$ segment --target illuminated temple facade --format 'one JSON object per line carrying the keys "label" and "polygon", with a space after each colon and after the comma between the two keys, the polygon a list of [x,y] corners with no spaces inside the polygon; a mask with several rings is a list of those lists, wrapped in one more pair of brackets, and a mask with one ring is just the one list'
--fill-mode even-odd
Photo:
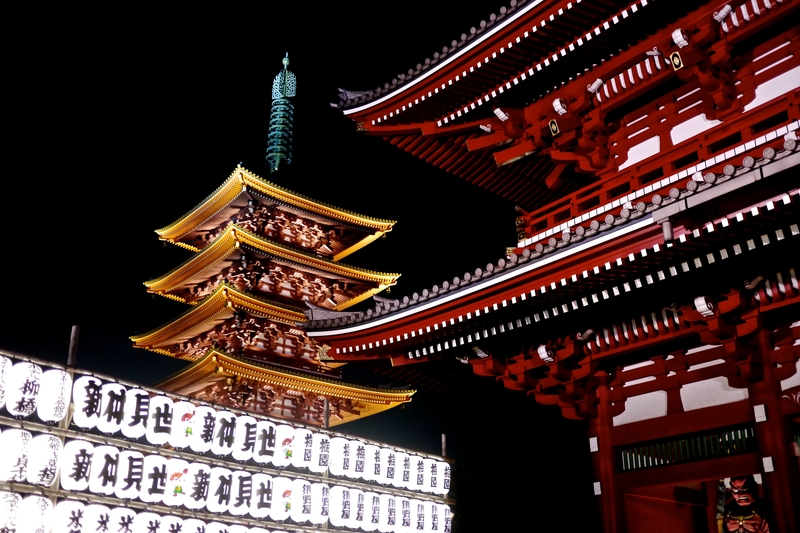
{"label": "illuminated temple facade", "polygon": [[399,275],[374,272],[346,265],[338,261],[391,230],[393,222],[358,215],[312,200],[272,184],[239,166],[217,190],[177,221],[156,231],[161,239],[195,253],[189,259],[163,276],[146,282],[147,291],[188,304],[189,309],[169,323],[133,339],[135,346],[191,362],[190,366],[158,385],[163,389],[196,398],[290,420],[323,426],[325,403],[330,411],[330,426],[375,413],[410,400],[413,391],[373,389],[341,382],[339,366],[326,353],[327,346],[310,338],[298,323],[306,320],[305,311],[312,307],[317,314],[341,311],[395,284]]}
{"label": "illuminated temple facade", "polygon": [[368,316],[314,315],[307,325],[310,338],[331,346],[327,353],[337,362],[390,359],[395,367],[455,356],[479,374],[561,411],[566,418],[587,421],[594,480],[592,486],[604,531],[799,531],[800,484],[800,336],[798,141],[800,90],[800,3],[787,0],[740,0],[724,4],[683,0],[515,1],[424,61],[374,90],[341,92],[336,106],[366,134],[379,136],[408,154],[517,203],[518,242],[502,258],[399,300],[379,302]]}

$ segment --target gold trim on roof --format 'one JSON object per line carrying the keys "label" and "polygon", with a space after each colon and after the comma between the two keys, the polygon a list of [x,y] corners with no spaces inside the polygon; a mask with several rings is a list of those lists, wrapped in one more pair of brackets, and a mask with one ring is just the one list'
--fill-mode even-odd
{"label": "gold trim on roof", "polygon": [[212,320],[227,320],[239,309],[253,315],[283,323],[293,325],[307,318],[299,308],[292,309],[285,305],[268,301],[239,290],[229,284],[221,284],[215,291],[172,321],[147,333],[130,337],[135,347],[147,349],[166,355],[173,356],[166,348],[195,336],[200,331],[191,331]]}
{"label": "gold trim on roof", "polygon": [[[185,235],[200,225],[233,201],[249,187],[264,195],[297,208],[334,220],[377,231],[375,235],[367,237],[370,241],[391,230],[396,221],[372,218],[329,205],[290,191],[271,183],[238,165],[228,179],[214,192],[182,217],[171,224],[155,231],[161,239],[176,243]],[[347,249],[347,253],[357,250],[358,243],[351,249]],[[192,250],[191,245],[182,245]],[[343,251],[340,256],[346,255]]]}

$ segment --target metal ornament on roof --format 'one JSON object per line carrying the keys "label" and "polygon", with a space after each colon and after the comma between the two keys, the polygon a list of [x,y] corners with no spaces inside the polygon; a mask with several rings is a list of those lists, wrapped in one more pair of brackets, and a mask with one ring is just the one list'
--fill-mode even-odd
{"label": "metal ornament on roof", "polygon": [[277,171],[281,163],[290,164],[292,159],[293,116],[294,108],[289,98],[296,96],[296,79],[295,74],[288,70],[289,61],[288,54],[282,61],[284,68],[274,79],[272,90],[272,106],[270,116],[267,154],[266,158],[272,172]]}

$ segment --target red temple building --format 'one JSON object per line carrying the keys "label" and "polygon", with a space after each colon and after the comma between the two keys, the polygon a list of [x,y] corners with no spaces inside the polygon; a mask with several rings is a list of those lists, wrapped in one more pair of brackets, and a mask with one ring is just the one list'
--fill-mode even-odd
{"label": "red temple building", "polygon": [[588,421],[595,490],[603,531],[798,531],[800,524],[800,288],[797,275],[800,244],[800,154],[797,149],[800,124],[800,3],[788,0],[742,0],[725,4],[678,0],[582,1],[513,2],[429,58],[374,91],[341,91],[337,106],[366,134],[379,136],[411,155],[518,204],[518,242],[500,259],[399,300],[380,299],[368,312],[311,309],[306,325],[309,339],[324,345],[334,362],[390,359],[394,367],[456,357],[478,374],[560,410],[565,418]]}

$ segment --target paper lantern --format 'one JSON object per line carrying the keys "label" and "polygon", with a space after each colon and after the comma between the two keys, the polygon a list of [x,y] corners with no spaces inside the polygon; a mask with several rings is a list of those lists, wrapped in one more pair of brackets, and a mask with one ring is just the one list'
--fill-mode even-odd
{"label": "paper lantern", "polygon": [[126,403],[127,388],[119,383],[104,383],[101,388],[101,406],[96,425],[97,429],[107,434],[112,434],[116,433],[120,430],[124,420],[124,407]]}
{"label": "paper lantern", "polygon": [[29,448],[32,437],[31,433],[25,430],[15,429],[7,429],[0,434],[0,475],[0,481],[13,482],[18,482],[25,481],[27,476],[27,467]]}
{"label": "paper lantern", "polygon": [[161,516],[155,513],[149,512],[142,512],[135,515],[132,526],[132,533],[167,533],[161,530]]}
{"label": "paper lantern", "polygon": [[5,404],[7,392],[7,382],[9,374],[13,365],[12,360],[4,356],[0,356],[0,409],[2,409]]}
{"label": "paper lantern", "polygon": [[308,521],[311,515],[312,500],[311,495],[311,483],[302,479],[293,479],[292,486],[290,517],[295,523],[304,523]]}
{"label": "paper lantern", "polygon": [[[110,529],[108,533],[132,533],[133,529],[133,522],[137,513],[131,509],[120,507],[113,507],[110,511],[110,521],[113,529]],[[90,531],[86,533],[95,533]]]}
{"label": "paper lantern", "polygon": [[311,460],[308,465],[308,468],[311,472],[320,474],[327,471],[330,458],[330,438],[326,433],[317,432],[312,435],[312,453]]}
{"label": "paper lantern", "polygon": [[364,479],[365,468],[366,464],[366,445],[363,441],[353,440],[351,442],[351,451],[352,457],[351,461],[353,467],[346,475],[354,479]]}
{"label": "paper lantern", "polygon": [[14,532],[17,528],[17,520],[18,512],[22,499],[20,494],[4,491],[0,491],[0,531],[7,531]]}
{"label": "paper lantern", "polygon": [[228,526],[224,524],[217,522],[210,522],[206,525],[206,529],[205,533],[228,533]]}
{"label": "paper lantern", "polygon": [[231,500],[232,484],[232,471],[228,469],[220,467],[212,467],[210,473],[210,481],[207,501],[206,502],[206,507],[210,512],[217,513],[223,513],[227,511]]}
{"label": "paper lantern", "polygon": [[189,464],[186,460],[174,458],[167,459],[167,477],[166,486],[163,499],[163,503],[172,507],[180,506],[184,505],[187,495],[191,488],[191,480],[189,474]]}
{"label": "paper lantern", "polygon": [[182,518],[172,515],[163,515],[161,521],[161,527],[158,533],[183,533],[184,524],[184,520]]}
{"label": "paper lantern", "polygon": [[415,531],[415,525],[413,521],[412,510],[412,503],[410,499],[403,497],[397,497],[396,500],[398,516],[398,526],[394,529],[398,533],[410,533]]}
{"label": "paper lantern", "polygon": [[72,440],[66,442],[62,453],[61,472],[60,481],[62,489],[73,491],[83,491],[88,489],[94,449],[93,444],[82,440]]}
{"label": "paper lantern", "polygon": [[365,514],[365,503],[364,492],[358,489],[350,489],[351,508],[350,521],[348,527],[352,529],[359,529],[364,526]]}
{"label": "paper lantern", "polygon": [[330,489],[328,485],[323,483],[313,483],[311,486],[311,513],[308,520],[313,524],[320,525],[327,522],[330,514]]}
{"label": "paper lantern", "polygon": [[294,451],[294,428],[287,425],[278,425],[276,428],[276,450],[272,460],[273,465],[277,467],[282,468],[290,465]]}
{"label": "paper lantern", "polygon": [[161,446],[167,443],[170,437],[174,420],[174,410],[173,401],[169,398],[165,396],[155,396],[150,398],[147,426],[145,433],[145,438],[148,443],[157,446]]}
{"label": "paper lantern", "polygon": [[95,427],[99,418],[102,406],[102,381],[97,378],[90,376],[83,376],[74,381],[73,388],[73,395],[74,411],[72,421],[74,424],[83,429],[91,429]]}
{"label": "paper lantern", "polygon": [[412,528],[419,532],[426,532],[427,524],[425,509],[425,505],[423,501],[414,499],[410,499],[411,510]]}
{"label": "paper lantern", "polygon": [[257,464],[267,464],[271,463],[276,450],[277,438],[276,425],[270,421],[262,420],[258,420],[256,428],[257,436],[252,458]]}
{"label": "paper lantern", "polygon": [[60,422],[66,414],[69,406],[72,389],[72,377],[66,372],[59,369],[51,369],[43,373],[40,382],[40,388],[37,401],[37,414],[41,420],[47,423],[53,423]]}
{"label": "paper lantern", "polygon": [[183,529],[181,533],[207,533],[206,522],[198,519],[192,518],[188,518],[183,520]]}
{"label": "paper lantern", "polygon": [[427,493],[434,494],[438,492],[441,482],[439,470],[438,461],[426,457],[423,462],[424,466],[423,486],[422,490]]}
{"label": "paper lantern", "polygon": [[364,469],[362,478],[366,481],[376,481],[380,474],[380,449],[377,445],[368,444],[365,446]]}
{"label": "paper lantern", "polygon": [[266,474],[258,473],[252,475],[252,494],[250,504],[249,515],[254,518],[259,519],[266,518],[269,514],[271,509],[273,496],[273,477]]}
{"label": "paper lantern", "polygon": [[36,495],[30,495],[22,499],[17,512],[17,533],[49,533],[51,517],[53,509],[53,505],[51,499]]}
{"label": "paper lantern", "polygon": [[283,477],[275,477],[273,480],[273,499],[269,517],[276,521],[282,521],[289,518],[291,510],[292,482],[290,479]]}
{"label": "paper lantern", "polygon": [[228,455],[232,452],[235,434],[236,424],[236,415],[228,411],[218,411],[216,415],[213,437],[211,447],[211,451],[216,455],[222,457]]}
{"label": "paper lantern", "polygon": [[107,496],[113,494],[116,486],[119,456],[119,450],[112,446],[102,445],[100,446],[95,446],[91,466],[89,484],[89,489],[92,493],[105,495]]}
{"label": "paper lantern", "polygon": [[426,526],[425,533],[441,533],[442,524],[440,520],[438,505],[435,502],[429,501],[424,502]]}
{"label": "paper lantern", "polygon": [[247,533],[271,533],[267,530],[262,528],[256,527],[252,527],[248,529]]}
{"label": "paper lantern", "polygon": [[29,445],[29,457],[27,467],[27,479],[28,483],[37,485],[50,486],[53,482],[58,472],[59,463],[63,447],[61,440],[54,435],[40,434],[33,438]]}
{"label": "paper lantern", "polygon": [[257,425],[257,420],[251,416],[241,415],[236,418],[235,433],[231,455],[234,460],[244,462],[249,460],[253,457],[253,453],[257,444],[258,436]]}
{"label": "paper lantern", "polygon": [[192,419],[194,415],[195,407],[192,403],[185,401],[177,401],[173,403],[173,423],[168,442],[172,447],[180,449],[188,448],[189,446],[193,430],[192,423]]}
{"label": "paper lantern", "polygon": [[332,437],[330,441],[329,472],[332,476],[341,477],[345,477],[345,472],[349,469],[350,455],[349,440],[339,437]]}
{"label": "paper lantern", "polygon": [[126,399],[124,407],[124,415],[121,427],[122,434],[127,438],[135,440],[144,436],[146,432],[146,428],[149,415],[150,397],[149,393],[140,389],[129,389],[126,393]]}
{"label": "paper lantern", "polygon": [[379,472],[376,477],[375,481],[382,485],[388,485],[392,483],[397,472],[396,465],[396,452],[390,448],[382,447],[380,450],[380,467]]}
{"label": "paper lantern", "polygon": [[350,489],[339,485],[335,485],[330,488],[330,523],[335,527],[340,528],[349,527],[350,523],[351,504],[350,497]]}
{"label": "paper lantern", "polygon": [[232,516],[243,516],[249,513],[250,505],[253,494],[253,482],[252,475],[248,472],[239,470],[232,473],[232,477],[231,496],[228,511]]}
{"label": "paper lantern", "polygon": [[233,524],[228,526],[228,533],[248,533],[248,528],[245,526],[237,524]]}
{"label": "paper lantern", "polygon": [[205,453],[211,449],[213,439],[216,420],[216,412],[213,408],[206,406],[197,406],[191,419],[191,429],[190,448],[197,453]]}
{"label": "paper lantern", "polygon": [[438,512],[438,516],[440,523],[440,533],[451,533],[452,529],[452,512],[449,506],[445,504],[437,504],[439,510]]}
{"label": "paper lantern", "polygon": [[398,451],[395,454],[396,469],[393,477],[391,483],[394,487],[401,488],[406,488],[408,485],[411,478],[411,459],[409,455],[403,452]]}
{"label": "paper lantern", "polygon": [[[66,533],[81,532],[86,524],[84,519],[85,515],[85,504],[81,502],[73,500],[60,500],[54,509],[51,524],[51,533]],[[2,518],[0,518],[0,524],[2,524]],[[1,516],[3,511],[0,511]],[[86,528],[87,532],[90,530]]]}
{"label": "paper lantern", "polygon": [[426,487],[425,482],[425,460],[422,456],[410,455],[411,463],[411,477],[408,486],[409,489],[417,491],[424,491]]}
{"label": "paper lantern", "polygon": [[211,475],[211,468],[208,464],[192,462],[188,465],[187,484],[184,488],[185,491],[188,486],[188,491],[184,500],[184,504],[188,509],[195,510],[199,510],[205,507],[209,494]]}
{"label": "paper lantern", "polygon": [[134,450],[125,450],[120,452],[118,463],[117,478],[114,494],[117,498],[126,499],[130,499],[137,498],[141,489],[144,478],[144,457],[142,453]]}
{"label": "paper lantern", "polygon": [[380,520],[380,496],[374,492],[364,492],[364,516],[362,522],[361,528],[367,531],[375,531],[378,527]]}
{"label": "paper lantern", "polygon": [[42,374],[42,368],[32,363],[24,362],[19,362],[12,367],[6,379],[6,408],[10,415],[14,417],[27,417],[36,410],[37,398],[40,388],[40,382]]}
{"label": "paper lantern", "polygon": [[167,470],[167,459],[158,455],[148,455],[144,457],[143,466],[143,476],[139,499],[146,503],[160,503],[164,500],[168,475]]}
{"label": "paper lantern", "polygon": [[292,465],[297,468],[302,468],[307,469],[311,463],[313,451],[313,437],[310,430],[303,428],[295,428],[294,432],[292,461]]}
{"label": "paper lantern", "polygon": [[112,532],[116,530],[111,522],[111,511],[107,506],[98,504],[90,504],[85,507],[84,516],[84,522],[83,531],[87,533],[105,533]]}
{"label": "paper lantern", "polygon": [[395,496],[388,494],[380,494],[380,518],[378,524],[378,530],[382,533],[390,533],[396,530],[397,522],[397,510]]}

